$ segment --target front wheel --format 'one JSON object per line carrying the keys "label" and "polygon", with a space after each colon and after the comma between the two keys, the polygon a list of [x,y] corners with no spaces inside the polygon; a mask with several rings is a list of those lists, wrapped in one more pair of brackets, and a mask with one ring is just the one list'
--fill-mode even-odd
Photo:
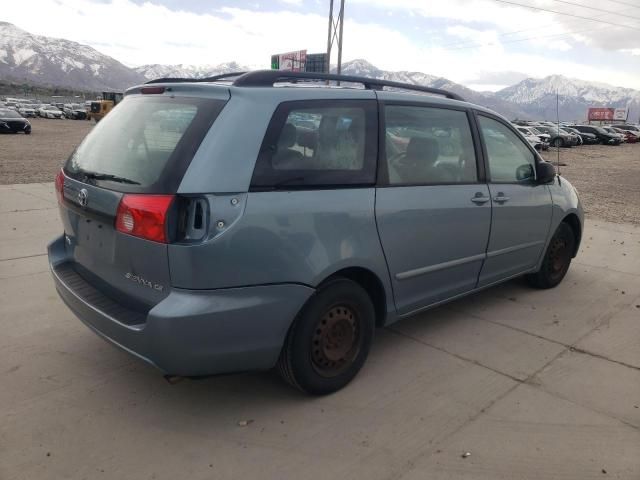
{"label": "front wheel", "polygon": [[568,224],[563,222],[558,227],[547,248],[540,270],[537,272],[526,276],[529,283],[535,288],[546,289],[556,287],[564,278],[569,268],[575,247],[576,241],[573,230]]}
{"label": "front wheel", "polygon": [[344,278],[337,278],[322,286],[303,308],[295,320],[286,338],[277,366],[280,374],[289,384],[307,393],[321,395],[335,392],[349,383],[359,371],[367,358],[373,338],[375,326],[375,310],[370,298],[366,291],[356,283]]}
{"label": "front wheel", "polygon": [[553,146],[557,148],[560,147],[564,147],[564,140],[561,138],[555,138],[553,142]]}

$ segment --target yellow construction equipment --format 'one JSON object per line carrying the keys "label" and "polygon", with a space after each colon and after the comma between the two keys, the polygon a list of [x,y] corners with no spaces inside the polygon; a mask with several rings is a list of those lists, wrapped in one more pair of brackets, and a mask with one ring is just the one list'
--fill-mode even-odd
{"label": "yellow construction equipment", "polygon": [[102,99],[100,100],[92,101],[88,112],[87,113],[87,119],[94,119],[96,123],[106,116],[123,98],[123,93],[115,92],[102,92]]}

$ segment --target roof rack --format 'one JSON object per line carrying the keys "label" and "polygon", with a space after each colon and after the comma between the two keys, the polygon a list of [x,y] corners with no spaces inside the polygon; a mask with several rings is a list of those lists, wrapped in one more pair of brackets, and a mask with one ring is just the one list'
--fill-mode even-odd
{"label": "roof rack", "polygon": [[237,77],[243,75],[247,73],[245,70],[240,72],[232,72],[224,73],[208,77],[200,78],[192,78],[170,77],[161,78],[150,80],[144,84],[167,83],[175,83],[198,82],[213,82],[218,80],[222,80],[228,78]]}
{"label": "roof rack", "polygon": [[233,82],[233,86],[244,87],[258,87],[273,86],[274,83],[289,80],[329,80],[363,84],[365,89],[374,90],[382,90],[384,86],[406,90],[417,91],[440,95],[450,99],[465,101],[462,97],[455,93],[446,90],[410,84],[379,79],[356,76],[320,73],[298,72],[273,70],[260,70],[248,72],[240,76]]}
{"label": "roof rack", "polygon": [[169,77],[156,79],[146,82],[146,84],[165,83],[210,82],[236,77],[232,85],[238,87],[262,87],[273,86],[276,82],[302,80],[308,81],[319,80],[339,81],[362,84],[367,90],[381,90],[385,87],[397,88],[405,90],[416,91],[439,95],[455,100],[464,101],[464,99],[456,93],[441,89],[380,79],[356,76],[319,73],[284,71],[278,70],[259,70],[247,72],[231,72],[203,78],[173,78]]}

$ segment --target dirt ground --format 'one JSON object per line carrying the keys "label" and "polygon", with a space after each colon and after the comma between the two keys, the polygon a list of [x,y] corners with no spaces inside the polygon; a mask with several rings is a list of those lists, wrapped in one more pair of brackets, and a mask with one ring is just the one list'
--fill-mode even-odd
{"label": "dirt ground", "polygon": [[[624,144],[619,146],[607,146],[601,145],[574,147],[570,149],[560,149],[560,172],[577,188],[586,213],[590,218],[599,218],[617,223],[632,223],[640,226],[640,144]],[[543,153],[545,159],[556,164],[557,154],[555,148]]]}
{"label": "dirt ground", "polygon": [[29,120],[32,125],[32,135],[16,134],[6,134],[0,135],[0,184],[12,184],[52,182],[58,170],[63,164],[73,150],[88,133],[95,124],[93,121],[79,120],[33,118]]}
{"label": "dirt ground", "polygon": [[[584,146],[560,150],[561,172],[578,190],[588,216],[605,220],[640,225],[640,144],[631,145],[627,144],[619,146]],[[30,119],[34,132],[30,135],[0,135],[0,184],[11,184],[45,182],[52,181],[57,171],[75,147],[94,126],[94,122],[84,121],[41,119]],[[542,155],[549,161],[556,163],[556,151],[552,149]]]}

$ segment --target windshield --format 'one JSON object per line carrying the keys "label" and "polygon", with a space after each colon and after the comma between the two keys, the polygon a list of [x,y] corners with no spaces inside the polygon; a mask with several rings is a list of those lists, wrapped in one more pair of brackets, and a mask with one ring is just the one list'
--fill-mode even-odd
{"label": "windshield", "polygon": [[14,111],[10,110],[0,110],[0,117],[5,118],[15,118],[17,119],[22,118],[19,114]]}
{"label": "windshield", "polygon": [[[68,160],[65,169],[68,175],[81,181],[86,179],[87,174],[102,177],[95,183],[124,191],[159,193],[174,193],[187,167],[204,136],[224,105],[224,101],[181,97],[174,98],[133,96],[125,98],[94,128]],[[126,186],[105,178],[106,176],[117,177],[128,181]]]}

